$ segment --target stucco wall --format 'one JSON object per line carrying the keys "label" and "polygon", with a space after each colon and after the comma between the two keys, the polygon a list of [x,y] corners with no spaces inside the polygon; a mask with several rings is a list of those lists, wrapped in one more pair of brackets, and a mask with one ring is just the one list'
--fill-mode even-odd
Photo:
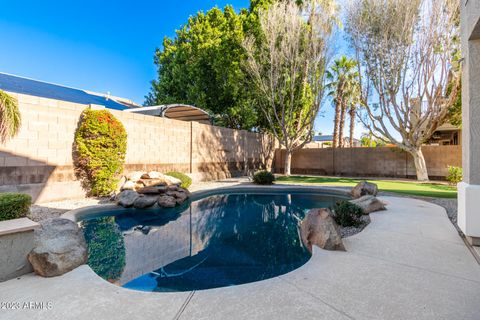
{"label": "stucco wall", "polygon": [[[397,177],[402,178],[409,177],[415,177],[415,169],[412,157],[407,153],[395,148],[382,147],[384,148],[349,148],[335,149],[331,148],[325,149],[303,149],[294,153],[292,157],[292,173],[305,174],[334,175],[366,177]],[[461,146],[424,146],[422,150],[426,159],[429,176],[433,179],[444,179],[448,173],[447,166],[461,166]],[[277,172],[282,172],[283,167],[284,151],[276,150],[275,165]]]}
{"label": "stucco wall", "polygon": [[[244,173],[247,162],[249,167],[258,166],[273,156],[267,154],[268,146],[263,136],[253,133],[211,126],[113,110],[112,112],[125,126],[128,136],[125,171],[146,170],[156,170],[164,172],[174,170],[191,174],[195,179],[202,180],[228,177]],[[75,177],[72,159],[72,147],[74,135],[81,112],[89,106],[25,95],[11,94],[18,99],[22,118],[22,128],[15,138],[0,146],[0,191],[16,191],[30,193],[37,202],[51,201],[82,197],[84,193]]]}

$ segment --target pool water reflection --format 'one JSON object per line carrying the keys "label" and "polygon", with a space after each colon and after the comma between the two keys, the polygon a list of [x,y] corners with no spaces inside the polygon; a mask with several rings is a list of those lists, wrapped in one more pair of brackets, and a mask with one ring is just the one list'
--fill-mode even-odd
{"label": "pool water reflection", "polygon": [[299,193],[284,194],[223,194],[210,196],[199,200],[187,203],[180,207],[171,209],[158,208],[146,210],[124,209],[98,216],[82,222],[89,249],[89,265],[98,274],[107,280],[127,288],[146,291],[188,291],[235,285],[271,278],[291,271],[305,264],[310,259],[310,254],[303,245],[299,233],[299,224],[310,208],[329,207],[342,197],[332,195]]}

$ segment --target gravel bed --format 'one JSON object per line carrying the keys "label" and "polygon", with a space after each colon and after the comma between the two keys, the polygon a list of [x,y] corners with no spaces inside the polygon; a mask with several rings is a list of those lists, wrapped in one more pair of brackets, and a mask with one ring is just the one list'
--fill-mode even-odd
{"label": "gravel bed", "polygon": [[37,205],[32,205],[30,209],[30,213],[26,216],[32,220],[37,222],[51,218],[55,218],[60,216],[64,213],[71,210],[83,207],[95,205],[103,205],[113,203],[107,198],[85,198],[87,199],[67,200],[55,202],[44,203]]}
{"label": "gravel bed", "polygon": [[360,233],[369,223],[370,225],[371,220],[369,215],[363,215],[360,219],[362,223],[360,226],[356,227],[340,227],[340,231],[342,238],[346,238],[354,235]]}

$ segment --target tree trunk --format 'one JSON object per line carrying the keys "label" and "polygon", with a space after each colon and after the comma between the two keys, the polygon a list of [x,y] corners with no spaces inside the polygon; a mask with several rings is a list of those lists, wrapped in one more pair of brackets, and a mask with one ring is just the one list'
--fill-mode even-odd
{"label": "tree trunk", "polygon": [[429,179],[425,160],[424,156],[421,150],[421,148],[417,149],[412,149],[410,152],[413,158],[415,166],[417,178],[418,181],[428,181]]}
{"label": "tree trunk", "polygon": [[349,139],[350,147],[353,147],[353,138],[355,125],[356,107],[357,106],[353,105],[350,108],[350,135]]}
{"label": "tree trunk", "polygon": [[341,107],[340,117],[339,130],[339,147],[342,148],[344,147],[344,133],[345,115],[345,107],[343,104]]}
{"label": "tree trunk", "polygon": [[291,161],[292,153],[290,150],[286,150],[286,153],[284,163],[284,173],[286,176],[290,176],[291,172]]}
{"label": "tree trunk", "polygon": [[338,100],[335,104],[335,114],[334,123],[333,142],[333,148],[337,148],[339,145],[339,130],[340,118],[341,108],[341,104]]}

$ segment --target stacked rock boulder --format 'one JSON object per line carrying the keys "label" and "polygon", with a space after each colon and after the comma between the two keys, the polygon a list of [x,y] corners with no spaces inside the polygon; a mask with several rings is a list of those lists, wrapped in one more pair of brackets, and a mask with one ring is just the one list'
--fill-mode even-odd
{"label": "stacked rock boulder", "polygon": [[367,182],[368,181],[363,181],[359,183],[352,189],[351,194],[353,198],[350,202],[362,208],[365,214],[377,211],[386,210],[385,204],[376,197],[378,193],[378,188],[376,184]]}
{"label": "stacked rock boulder", "polygon": [[116,197],[117,204],[123,207],[134,207],[140,209],[148,208],[156,206],[171,208],[181,204],[187,200],[190,195],[188,190],[180,186],[182,182],[178,179],[155,171],[147,172],[141,172],[137,171],[130,174],[122,179],[119,193]]}

